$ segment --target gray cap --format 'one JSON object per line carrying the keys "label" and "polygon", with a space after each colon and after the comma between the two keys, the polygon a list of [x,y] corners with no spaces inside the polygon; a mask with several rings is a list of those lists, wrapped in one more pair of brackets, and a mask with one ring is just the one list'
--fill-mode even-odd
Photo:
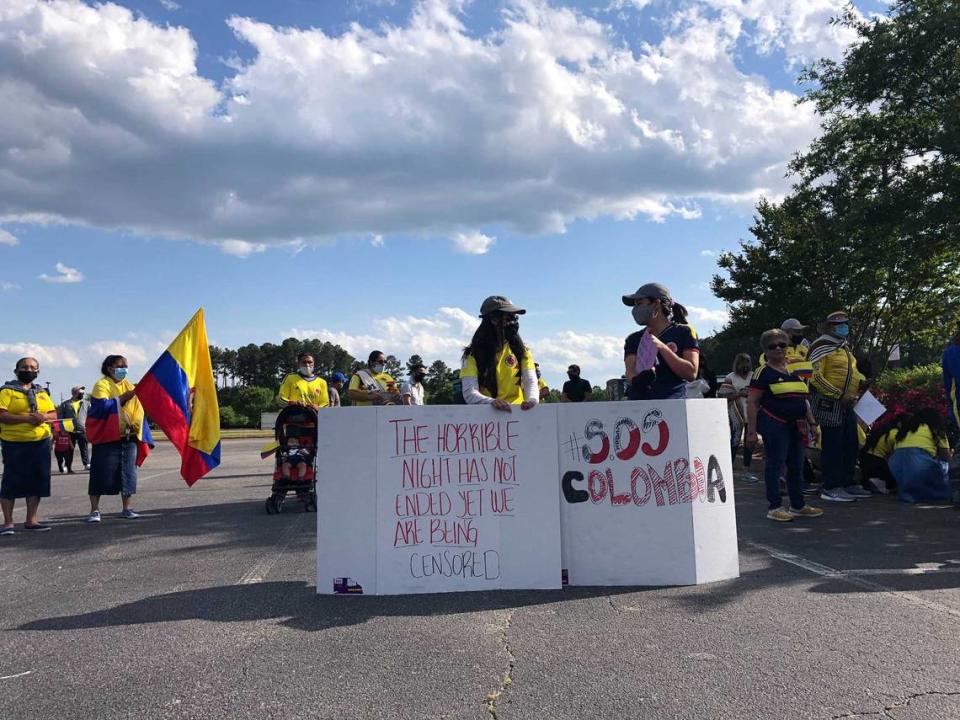
{"label": "gray cap", "polygon": [[673,301],[668,289],[663,285],[659,283],[648,283],[643,285],[635,292],[631,294],[622,296],[623,304],[629,306],[633,306],[636,300],[641,298],[656,299],[663,301],[668,305],[672,305]]}
{"label": "gray cap", "polygon": [[515,305],[505,297],[501,296],[490,296],[483,301],[480,311],[480,318],[486,315],[497,311],[506,313],[521,314],[525,314],[526,310]]}
{"label": "gray cap", "polygon": [[805,330],[809,326],[801,324],[799,320],[795,318],[790,318],[782,322],[781,329],[785,331],[796,330]]}

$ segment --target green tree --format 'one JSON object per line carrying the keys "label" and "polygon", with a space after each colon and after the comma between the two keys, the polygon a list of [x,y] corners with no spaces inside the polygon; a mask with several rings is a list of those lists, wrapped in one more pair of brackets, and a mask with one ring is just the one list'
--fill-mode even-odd
{"label": "green tree", "polygon": [[427,405],[441,405],[454,404],[453,389],[453,383],[459,376],[459,370],[450,369],[442,360],[436,360],[430,366],[424,384]]}
{"label": "green tree", "polygon": [[406,376],[412,376],[414,368],[422,366],[426,366],[421,356],[417,354],[413,354],[405,363]]}
{"label": "green tree", "polygon": [[813,323],[835,308],[849,309],[853,319],[852,338],[855,351],[871,357],[880,371],[893,344],[929,346],[960,309],[960,83],[960,4],[943,0],[897,0],[887,17],[862,22],[850,10],[838,21],[856,30],[860,37],[839,62],[823,60],[806,70],[801,78],[811,86],[805,97],[822,117],[822,134],[789,165],[795,179],[794,191],[781,203],[760,202],[750,241],[741,243],[740,253],[723,255],[718,264],[728,275],[713,277],[714,294],[731,304],[731,322],[723,332],[752,350],[759,333],[791,316]]}
{"label": "green tree", "polygon": [[386,355],[385,360],[385,372],[398,381],[405,377],[404,367],[394,355]]}

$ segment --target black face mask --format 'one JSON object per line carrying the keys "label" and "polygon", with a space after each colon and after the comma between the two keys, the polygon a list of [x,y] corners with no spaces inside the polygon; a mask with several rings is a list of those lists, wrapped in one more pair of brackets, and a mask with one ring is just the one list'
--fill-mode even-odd
{"label": "black face mask", "polygon": [[568,376],[570,380],[575,380],[579,379],[579,375],[578,373],[568,372]]}
{"label": "black face mask", "polygon": [[504,336],[508,338],[516,338],[519,333],[519,322],[515,317],[504,321],[503,328]]}
{"label": "black face mask", "polygon": [[804,335],[795,335],[791,336],[792,346],[797,346],[801,344],[804,339]]}
{"label": "black face mask", "polygon": [[418,373],[414,375],[414,381],[417,383],[421,383],[425,380],[426,376],[426,374],[422,373]]}
{"label": "black face mask", "polygon": [[34,371],[24,370],[17,370],[16,375],[17,379],[22,383],[31,383],[38,377],[38,372]]}

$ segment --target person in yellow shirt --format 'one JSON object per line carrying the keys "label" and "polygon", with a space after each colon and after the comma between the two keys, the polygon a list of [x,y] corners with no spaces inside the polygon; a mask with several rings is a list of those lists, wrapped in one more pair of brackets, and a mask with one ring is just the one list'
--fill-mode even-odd
{"label": "person in yellow shirt", "polygon": [[39,374],[39,363],[34,357],[19,358],[15,365],[16,380],[8,382],[0,388],[0,424],[3,428],[0,443],[2,447],[3,473],[0,482],[0,503],[3,519],[0,535],[14,535],[13,511],[16,499],[25,498],[27,511],[24,529],[30,531],[49,531],[51,526],[38,522],[38,510],[41,497],[50,497],[51,451],[51,427],[48,423],[56,419],[56,408],[45,389],[34,382]]}
{"label": "person in yellow shirt", "polygon": [[890,469],[896,480],[900,500],[911,503],[924,502],[946,502],[951,499],[952,489],[948,473],[951,453],[947,437],[946,421],[935,408],[924,408],[903,422],[895,438],[894,451],[889,460]]}
{"label": "person in yellow shirt", "polygon": [[887,494],[896,490],[896,480],[889,468],[888,461],[895,449],[896,436],[906,416],[898,415],[891,421],[877,424],[867,436],[859,455],[862,483],[865,488],[874,490],[883,494]]}
{"label": "person in yellow shirt", "polygon": [[509,412],[514,404],[526,411],[539,404],[539,393],[535,363],[532,353],[523,342],[519,333],[519,316],[527,312],[502,296],[492,296],[485,299],[480,310],[481,323],[468,346],[464,349],[460,374],[464,401],[468,404],[489,404],[498,410]]}
{"label": "person in yellow shirt", "polygon": [[278,393],[277,400],[282,406],[293,405],[308,406],[316,410],[330,405],[330,396],[326,381],[321,377],[315,374],[315,364],[313,356],[308,353],[300,353],[297,358],[298,371],[287,375],[284,379]]}
{"label": "person in yellow shirt", "polygon": [[546,381],[543,379],[540,368],[539,363],[535,363],[535,369],[538,385],[539,399],[543,402],[549,395],[550,390]]}
{"label": "person in yellow shirt", "polygon": [[394,378],[385,371],[386,358],[383,352],[376,350],[369,354],[367,366],[354,373],[348,386],[348,395],[352,405],[361,406],[384,405],[392,405],[401,403],[399,389]]}
{"label": "person in yellow shirt", "polygon": [[[133,496],[137,490],[137,457],[138,443],[143,439],[146,420],[143,408],[135,393],[135,386],[127,377],[129,369],[127,359],[120,355],[108,355],[101,366],[102,377],[93,387],[91,394],[91,411],[88,415],[87,426],[89,439],[92,445],[88,491],[91,510],[85,521],[92,524],[102,522],[99,507],[100,498],[104,495],[120,495],[122,505],[121,518],[134,520],[140,516],[131,506]],[[92,415],[112,416],[114,403],[118,417],[119,433],[114,429],[95,434],[90,429]]]}
{"label": "person in yellow shirt", "polygon": [[809,359],[814,370],[810,381],[812,410],[821,427],[823,482],[821,499],[833,502],[851,502],[873,495],[854,481],[859,446],[856,415],[852,409],[861,393],[864,376],[858,372],[857,363],[847,342],[850,329],[848,314],[842,310],[828,315],[822,326],[822,335],[810,346]]}

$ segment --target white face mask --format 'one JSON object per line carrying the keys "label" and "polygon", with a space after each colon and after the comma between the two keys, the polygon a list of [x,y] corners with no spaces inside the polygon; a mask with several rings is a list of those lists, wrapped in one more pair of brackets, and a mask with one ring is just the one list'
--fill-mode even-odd
{"label": "white face mask", "polygon": [[376,375],[384,372],[385,368],[385,364],[381,363],[377,363],[372,366],[372,369]]}
{"label": "white face mask", "polygon": [[306,377],[312,376],[314,372],[314,365],[301,365],[299,368],[299,374]]}

